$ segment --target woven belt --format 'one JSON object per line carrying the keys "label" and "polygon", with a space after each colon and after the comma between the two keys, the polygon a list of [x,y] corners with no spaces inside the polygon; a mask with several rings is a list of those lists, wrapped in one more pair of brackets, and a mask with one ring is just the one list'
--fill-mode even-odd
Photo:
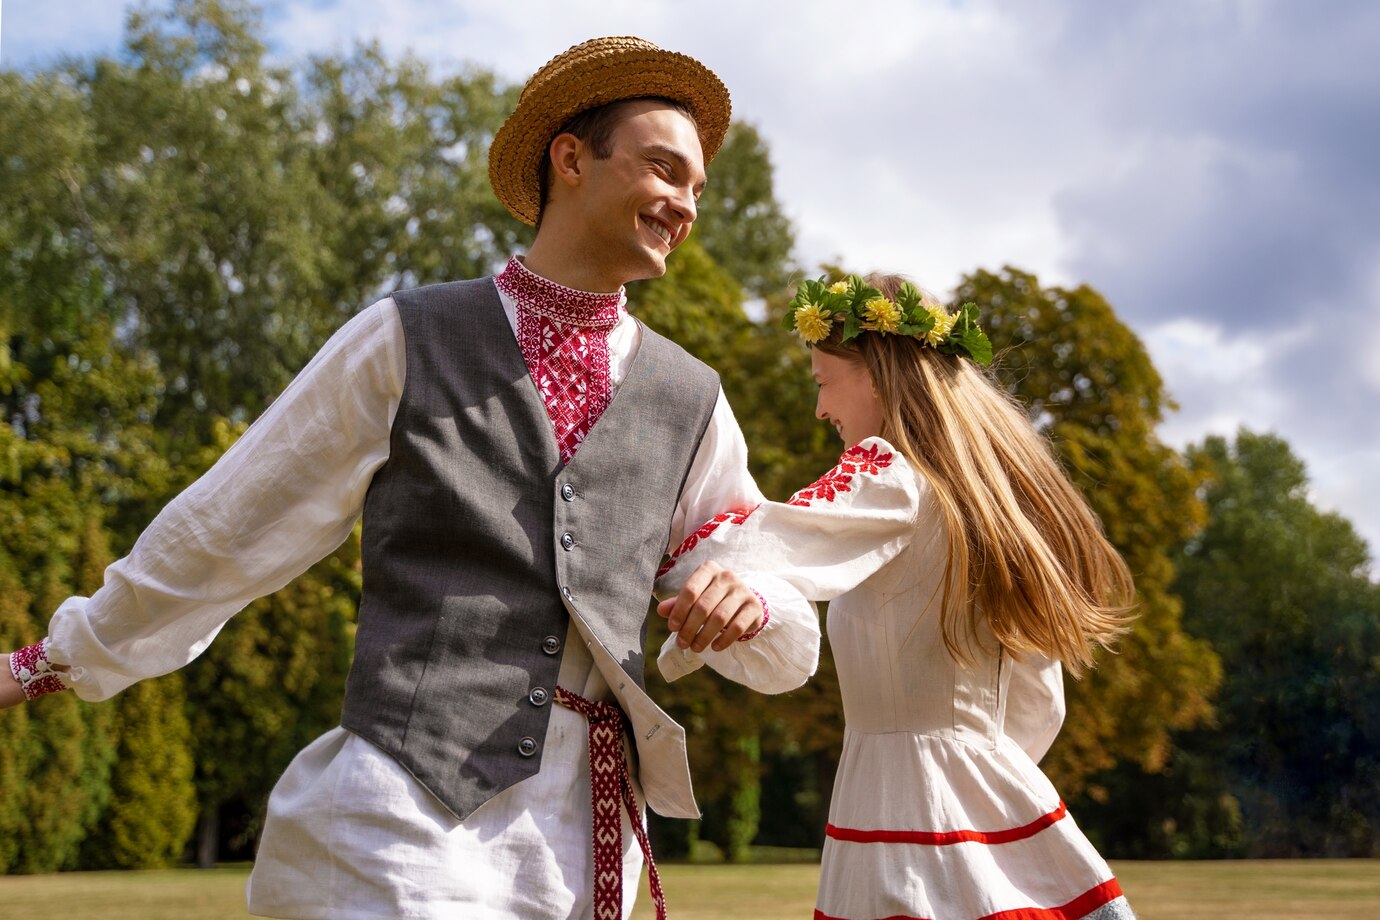
{"label": "woven belt", "polygon": [[594,862],[594,913],[597,920],[622,920],[623,864],[620,805],[626,809],[649,870],[649,887],[658,920],[666,920],[664,896],[648,838],[635,800],[623,747],[625,717],[620,708],[609,703],[595,702],[557,686],[554,701],[581,714],[588,720],[588,729],[592,815],[592,846]]}

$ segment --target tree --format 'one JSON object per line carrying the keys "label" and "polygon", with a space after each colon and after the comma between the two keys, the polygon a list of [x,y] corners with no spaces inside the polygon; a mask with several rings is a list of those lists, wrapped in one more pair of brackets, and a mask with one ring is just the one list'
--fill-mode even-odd
{"label": "tree", "polygon": [[[0,456],[7,458],[0,476],[0,584],[5,590],[0,609],[0,640],[10,649],[38,640],[51,613],[69,593],[90,593],[100,584],[102,568],[111,560],[104,527],[124,501],[135,501],[160,482],[167,470],[148,450],[147,402],[155,381],[149,365],[113,349],[110,330],[99,323],[84,330],[85,337],[72,342],[73,329],[53,325],[46,336],[23,334],[14,326],[8,339],[9,375],[0,390],[10,411],[0,429]],[[109,775],[117,753],[114,708],[84,705],[69,693],[1,714],[7,751],[0,759],[0,826],[6,837],[0,848],[0,867],[12,871],[48,871],[77,864],[80,841],[106,811],[110,800]],[[120,803],[134,811],[155,811],[191,788],[176,765],[140,764],[148,786],[127,790]],[[121,732],[120,738],[137,746],[161,736],[167,723],[156,717]],[[145,799],[144,789],[158,793]]]}
{"label": "tree", "polygon": [[111,771],[109,797],[102,807],[96,827],[82,840],[79,863],[83,868],[157,868],[172,864],[181,857],[197,816],[196,790],[193,781],[194,768],[182,675],[173,674],[138,683],[121,694],[116,703],[113,733],[116,743],[116,759]]}
{"label": "tree", "polygon": [[[1234,852],[1253,857],[1380,856],[1380,636],[1380,587],[1370,580],[1368,547],[1346,520],[1311,505],[1305,468],[1281,438],[1242,430],[1232,444],[1215,436],[1190,451],[1191,459],[1207,473],[1208,527],[1182,547],[1176,588],[1185,599],[1185,628],[1211,642],[1226,666],[1216,725],[1177,737],[1179,756],[1186,761],[1211,760],[1217,764],[1216,783],[1200,782],[1196,791],[1232,800],[1239,809],[1243,837]],[[1160,822],[1182,822],[1173,799],[1161,803]]]}
{"label": "tree", "polygon": [[997,354],[996,377],[1029,408],[1033,420],[1052,437],[1057,455],[1102,521],[1108,537],[1125,558],[1137,582],[1138,619],[1113,656],[1104,656],[1085,680],[1067,683],[1068,715],[1060,737],[1042,765],[1068,797],[1085,791],[1095,800],[1106,792],[1094,776],[1126,760],[1152,773],[1164,768],[1170,748],[1170,730],[1191,728],[1209,718],[1211,696],[1220,678],[1219,662],[1207,643],[1184,632],[1179,601],[1170,592],[1174,574],[1172,552],[1201,526],[1204,508],[1195,493],[1196,478],[1178,455],[1159,441],[1154,429],[1170,403],[1145,349],[1101,295],[1087,286],[1042,288],[1035,276],[1007,266],[1000,274],[979,270],[965,277],[954,294],[953,303],[975,301]]}
{"label": "tree", "polygon": [[741,122],[731,125],[720,150],[709,169],[709,179],[699,203],[699,215],[695,224],[695,237],[715,262],[752,296],[763,297],[782,292],[793,273],[794,230],[775,197],[773,169],[765,143],[753,126]]}

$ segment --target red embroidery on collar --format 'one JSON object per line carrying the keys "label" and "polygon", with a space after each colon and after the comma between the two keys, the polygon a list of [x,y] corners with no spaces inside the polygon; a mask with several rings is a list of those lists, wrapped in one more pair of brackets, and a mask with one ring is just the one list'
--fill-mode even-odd
{"label": "red embroidery on collar", "polygon": [[522,354],[551,419],[562,463],[569,463],[576,451],[609,404],[612,390],[608,334],[623,313],[624,291],[608,294],[583,292],[557,284],[532,273],[514,256],[495,280],[498,287],[517,303],[517,337]]}
{"label": "red embroidery on collar", "polygon": [[577,290],[546,279],[530,271],[517,256],[513,256],[495,280],[497,285],[520,306],[555,323],[600,329],[607,333],[619,320],[625,300],[624,290],[620,289],[613,293],[594,293]]}

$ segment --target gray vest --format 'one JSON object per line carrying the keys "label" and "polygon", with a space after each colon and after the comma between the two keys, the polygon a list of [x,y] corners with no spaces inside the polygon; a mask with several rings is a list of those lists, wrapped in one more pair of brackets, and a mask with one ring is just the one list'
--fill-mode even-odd
{"label": "gray vest", "polygon": [[346,688],[342,725],[390,754],[461,820],[494,795],[538,771],[572,603],[630,678],[642,687],[647,612],[654,572],[668,543],[672,514],[718,396],[717,374],[645,326],[637,355],[611,403],[568,465],[562,467],[551,424],[490,278],[425,287],[395,294],[406,342],[406,375],[401,402],[392,427],[389,458],[373,477],[363,509],[363,590],[353,663]]}

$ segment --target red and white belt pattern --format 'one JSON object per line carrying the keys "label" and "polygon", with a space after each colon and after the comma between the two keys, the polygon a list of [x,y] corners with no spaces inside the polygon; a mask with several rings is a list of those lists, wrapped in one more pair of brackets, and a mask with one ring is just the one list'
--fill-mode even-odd
{"label": "red and white belt pattern", "polygon": [[594,914],[597,920],[622,920],[623,852],[620,807],[625,808],[647,864],[651,896],[658,920],[666,919],[665,903],[659,875],[634,795],[623,747],[625,716],[618,706],[604,702],[594,702],[557,685],[554,701],[585,716],[588,722],[592,815],[592,844],[594,868]]}

